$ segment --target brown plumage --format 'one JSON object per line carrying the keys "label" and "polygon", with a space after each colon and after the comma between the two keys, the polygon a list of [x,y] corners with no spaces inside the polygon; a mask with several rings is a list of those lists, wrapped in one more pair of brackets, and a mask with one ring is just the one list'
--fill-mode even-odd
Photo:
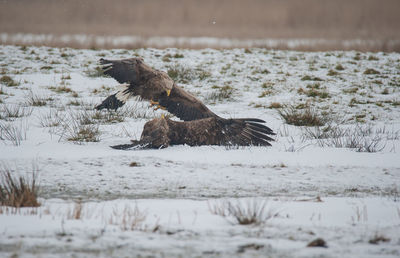
{"label": "brown plumage", "polygon": [[139,96],[143,99],[150,101],[185,121],[189,121],[209,117],[218,117],[199,100],[175,84],[173,80],[164,72],[155,70],[145,64],[141,58],[129,58],[131,59],[113,60],[100,59],[104,74],[109,75],[121,83],[119,92],[110,96],[95,108],[98,109],[116,109],[125,104],[128,98],[135,96]]}
{"label": "brown plumage", "polygon": [[104,73],[112,77],[121,83],[119,91],[105,99],[96,109],[116,109],[124,104],[130,96],[138,96],[143,99],[148,100],[173,114],[186,122],[179,122],[163,118],[153,120],[146,123],[140,141],[136,141],[132,144],[113,146],[118,149],[128,149],[136,147],[159,148],[179,144],[187,144],[191,146],[200,145],[232,145],[247,146],[251,145],[270,146],[269,142],[274,140],[267,135],[274,135],[273,131],[266,126],[262,125],[265,121],[253,118],[237,119],[225,119],[220,117],[207,108],[201,101],[176,85],[174,81],[164,72],[155,70],[145,64],[141,58],[132,58],[121,60],[110,60],[100,59]]}
{"label": "brown plumage", "polygon": [[119,149],[165,148],[171,145],[175,145],[186,144],[191,146],[210,145],[239,146],[248,146],[252,145],[259,146],[270,146],[269,142],[274,140],[267,135],[274,135],[271,129],[261,124],[264,120],[254,119],[225,119],[217,117],[213,117],[184,122],[174,121],[163,117],[154,119],[146,123],[139,141],[132,140],[132,144],[127,144],[112,146],[112,148]]}

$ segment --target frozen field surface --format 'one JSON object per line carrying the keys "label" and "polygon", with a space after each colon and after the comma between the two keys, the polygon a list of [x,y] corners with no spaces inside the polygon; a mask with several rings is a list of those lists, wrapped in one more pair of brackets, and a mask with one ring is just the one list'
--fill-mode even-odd
{"label": "frozen field surface", "polygon": [[[269,51],[264,49],[198,50],[165,49],[107,50],[84,50],[37,47],[0,46],[0,158],[2,169],[7,166],[15,175],[30,176],[33,169],[38,171],[41,207],[15,209],[0,205],[0,257],[251,257],[400,257],[400,53],[390,53]],[[130,139],[138,139],[146,122],[163,114],[162,110],[153,111],[147,102],[131,100],[118,111],[95,111],[93,107],[115,92],[116,81],[99,73],[97,63],[100,58],[120,59],[140,55],[150,66],[167,72],[181,86],[206,103],[218,115],[228,118],[261,118],[277,133],[271,147],[175,146],[159,150],[122,151],[111,149],[110,145],[129,143]],[[296,120],[305,112],[314,113],[321,122],[319,126],[295,126],[281,117],[294,111]],[[238,222],[239,211],[256,211],[258,220],[247,226]],[[310,242],[319,238],[325,240],[325,247],[306,247]]]}

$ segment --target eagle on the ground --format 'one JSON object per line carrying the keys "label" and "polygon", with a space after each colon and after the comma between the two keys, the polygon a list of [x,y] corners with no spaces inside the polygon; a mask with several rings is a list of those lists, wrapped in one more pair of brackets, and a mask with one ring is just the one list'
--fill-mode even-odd
{"label": "eagle on the ground", "polygon": [[114,78],[120,83],[118,92],[106,98],[96,109],[116,109],[124,105],[130,97],[138,96],[142,99],[150,101],[150,104],[166,110],[185,122],[179,122],[164,118],[155,119],[146,123],[140,141],[133,141],[133,144],[118,145],[113,148],[126,149],[138,146],[149,148],[158,148],[178,144],[187,144],[191,146],[202,145],[232,145],[247,146],[251,145],[270,146],[269,142],[274,140],[268,135],[275,135],[269,127],[262,125],[265,121],[253,118],[235,119],[227,119],[220,117],[207,108],[201,101],[181,88],[164,72],[153,69],[144,63],[143,58],[131,58],[120,60],[112,60],[100,59],[100,63],[104,73]]}
{"label": "eagle on the ground", "polygon": [[170,120],[169,118],[162,117],[151,120],[145,124],[140,140],[132,140],[132,144],[123,144],[110,147],[117,149],[125,149],[164,148],[173,145],[177,145],[186,144],[190,146],[211,145],[236,146],[248,146],[252,145],[263,146],[270,146],[269,141],[274,140],[267,135],[273,134],[272,130],[265,126],[260,124],[264,120],[254,119],[223,119],[215,117],[211,117],[197,120],[183,122]]}

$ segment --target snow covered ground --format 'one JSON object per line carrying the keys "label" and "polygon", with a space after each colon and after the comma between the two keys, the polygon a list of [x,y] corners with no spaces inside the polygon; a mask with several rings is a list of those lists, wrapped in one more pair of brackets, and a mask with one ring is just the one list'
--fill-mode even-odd
{"label": "snow covered ground", "polygon": [[[14,209],[0,206],[0,257],[130,257],[134,256],[289,257],[400,257],[400,157],[400,53],[318,52],[273,51],[264,49],[200,50],[165,49],[107,50],[82,50],[39,47],[0,46],[0,114],[1,162],[17,175],[30,175],[33,163],[39,170],[41,208]],[[116,112],[96,112],[92,108],[115,90],[117,82],[98,73],[97,60],[102,57],[117,59],[140,55],[153,68],[169,72],[179,84],[205,102],[214,112],[224,117],[251,117],[264,119],[277,134],[271,148],[251,147],[229,148],[218,146],[174,146],[160,150],[122,151],[111,149],[110,145],[121,144],[140,137],[144,122],[165,112],[151,110],[146,102],[130,101],[127,106]],[[319,127],[289,126],[282,118],[278,110],[303,112],[309,108],[321,116],[325,124]],[[259,223],[241,226],[228,211],[229,207],[260,210]],[[309,242],[322,237],[327,247],[306,247]]]}

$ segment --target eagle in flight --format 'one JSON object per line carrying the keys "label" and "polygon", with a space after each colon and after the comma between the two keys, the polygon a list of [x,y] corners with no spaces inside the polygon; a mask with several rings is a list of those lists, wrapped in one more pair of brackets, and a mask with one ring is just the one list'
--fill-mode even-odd
{"label": "eagle in flight", "polygon": [[112,147],[118,149],[151,148],[162,148],[170,145],[185,144],[192,146],[206,145],[271,146],[269,142],[274,140],[268,135],[276,135],[271,129],[264,125],[265,121],[253,118],[227,119],[220,117],[207,108],[201,101],[180,87],[164,72],[153,69],[144,63],[143,58],[133,58],[118,60],[108,60],[101,58],[100,62],[103,73],[112,77],[119,82],[118,92],[106,98],[96,109],[116,109],[124,105],[129,98],[137,96],[144,100],[150,101],[151,105],[168,111],[183,121],[174,121],[164,117],[153,119],[145,124],[143,132],[139,141],[132,140],[132,144],[117,145]]}

